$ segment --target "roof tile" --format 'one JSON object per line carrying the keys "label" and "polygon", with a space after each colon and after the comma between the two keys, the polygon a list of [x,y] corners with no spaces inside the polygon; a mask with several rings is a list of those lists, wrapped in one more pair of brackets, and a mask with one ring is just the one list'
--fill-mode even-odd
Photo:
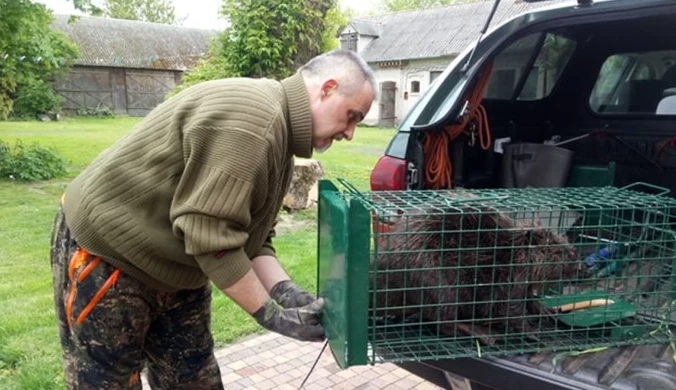
{"label": "roof tile", "polygon": [[217,31],[146,22],[86,16],[78,16],[78,20],[69,24],[70,15],[54,15],[53,28],[63,32],[80,47],[81,57],[74,63],[80,65],[173,70],[186,70],[208,53],[211,38],[216,35]]}
{"label": "roof tile", "polygon": [[[478,0],[445,6],[390,13],[368,17],[351,19],[349,23],[360,35],[378,36],[361,53],[364,59],[369,62],[430,58],[456,55],[477,39],[493,6],[494,0]],[[490,25],[492,27],[529,10],[550,6],[557,3],[568,2],[572,0],[553,0],[536,3],[527,3],[516,0],[501,1]]]}

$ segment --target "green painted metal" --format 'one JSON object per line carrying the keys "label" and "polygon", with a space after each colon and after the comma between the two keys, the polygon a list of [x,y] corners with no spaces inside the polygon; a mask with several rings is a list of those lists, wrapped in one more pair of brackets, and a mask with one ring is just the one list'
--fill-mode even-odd
{"label": "green painted metal", "polygon": [[[317,295],[325,299],[325,310],[323,318],[323,325],[326,331],[330,349],[338,365],[342,368],[366,363],[367,301],[367,289],[359,288],[368,284],[368,256],[359,256],[369,252],[369,214],[361,204],[350,204],[338,194],[335,185],[323,179],[319,184],[318,215],[318,270]],[[357,226],[352,229],[348,229],[350,223]]]}
{"label": "green painted metal", "polygon": [[605,306],[598,306],[576,310],[558,315],[558,320],[570,326],[585,327],[590,327],[618,321],[624,318],[629,318],[636,315],[636,308],[615,295],[611,295],[603,291],[593,290],[579,293],[567,294],[542,299],[543,304],[547,307],[552,308],[568,304],[582,303],[599,299],[606,299],[613,302]]}
{"label": "green painted metal", "polygon": [[366,363],[367,349],[368,322],[369,290],[365,287],[369,285],[369,265],[370,259],[368,255],[370,248],[370,214],[362,203],[354,199],[350,201],[349,228],[348,237],[349,237],[347,270],[348,280],[348,309],[350,313],[348,323],[348,364],[353,365]]}
{"label": "green painted metal", "polygon": [[[360,192],[344,180],[342,189],[324,179],[319,185],[318,292],[327,302],[324,320],[331,349],[339,366],[345,368],[354,365],[555,351],[572,351],[591,348],[676,341],[668,326],[676,326],[676,199],[667,196],[667,190],[643,182],[620,188],[609,186],[592,187],[429,190]],[[468,313],[476,313],[477,307],[496,307],[502,304],[526,306],[526,301],[539,302],[553,309],[553,315],[509,312],[509,319],[530,320],[535,329],[508,331],[494,326],[488,331],[498,341],[490,345],[482,344],[479,337],[456,331],[459,323],[471,327],[480,323]],[[568,248],[576,267],[573,276],[555,275],[536,297],[495,296],[518,285],[528,285],[531,277],[515,276],[517,272],[532,272],[536,267],[529,264],[539,258],[540,265],[548,265],[556,248]],[[380,314],[393,312],[397,307],[375,299],[378,294],[402,294],[402,307],[410,311],[406,317]],[[612,299],[612,304],[558,313],[555,309],[562,304],[584,302],[592,299]],[[465,310],[465,316],[449,322],[440,317],[423,317],[436,307]],[[439,227],[416,231],[405,225],[417,216],[441,220]],[[412,261],[436,254],[441,261],[426,268],[408,268]],[[422,301],[418,297],[434,295],[455,290],[458,300]],[[482,317],[483,324],[504,322],[507,313],[491,312]],[[548,235],[534,232],[545,228],[567,238],[563,241],[540,240]],[[453,246],[432,248],[427,243],[453,236]],[[611,255],[586,264],[590,256],[604,249],[612,248]],[[447,282],[442,275],[478,275],[462,281]],[[386,268],[370,267],[370,262],[380,257],[385,260]],[[510,276],[505,279],[489,279],[500,272]],[[416,275],[425,275],[421,284],[413,285]],[[391,231],[394,223],[402,224],[403,231]],[[492,218],[501,224],[481,225]],[[386,247],[397,239],[399,247]]]}
{"label": "green painted metal", "polygon": [[615,185],[616,162],[612,161],[607,165],[587,165],[575,164],[571,166],[568,181],[566,185],[568,187],[586,187],[609,186]]}

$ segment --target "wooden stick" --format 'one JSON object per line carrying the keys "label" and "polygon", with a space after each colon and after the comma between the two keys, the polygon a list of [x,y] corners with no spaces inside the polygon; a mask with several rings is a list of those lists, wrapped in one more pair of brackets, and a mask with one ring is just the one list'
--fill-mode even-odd
{"label": "wooden stick", "polygon": [[561,312],[568,312],[574,310],[587,308],[591,307],[604,306],[615,303],[613,300],[607,299],[595,299],[591,300],[587,300],[558,306],[553,308]]}

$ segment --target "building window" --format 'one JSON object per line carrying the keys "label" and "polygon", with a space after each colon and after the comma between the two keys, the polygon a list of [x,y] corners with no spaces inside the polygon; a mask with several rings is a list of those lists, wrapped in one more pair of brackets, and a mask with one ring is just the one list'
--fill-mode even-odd
{"label": "building window", "polygon": [[432,84],[436,79],[436,78],[440,76],[442,72],[440,71],[431,71],[430,74],[430,84]]}
{"label": "building window", "polygon": [[418,81],[412,81],[411,84],[411,93],[419,93],[420,91],[420,82]]}

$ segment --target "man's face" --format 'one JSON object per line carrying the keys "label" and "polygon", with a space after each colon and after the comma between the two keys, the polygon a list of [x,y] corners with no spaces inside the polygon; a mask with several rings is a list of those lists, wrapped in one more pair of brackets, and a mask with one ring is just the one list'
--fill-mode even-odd
{"label": "man's face", "polygon": [[343,139],[352,140],[357,124],[361,122],[370,109],[374,95],[369,83],[365,81],[360,90],[352,94],[344,94],[338,90],[338,82],[334,80],[329,80],[323,83],[311,103],[313,122],[313,146],[316,152],[321,153],[330,147],[334,140],[338,141]]}

